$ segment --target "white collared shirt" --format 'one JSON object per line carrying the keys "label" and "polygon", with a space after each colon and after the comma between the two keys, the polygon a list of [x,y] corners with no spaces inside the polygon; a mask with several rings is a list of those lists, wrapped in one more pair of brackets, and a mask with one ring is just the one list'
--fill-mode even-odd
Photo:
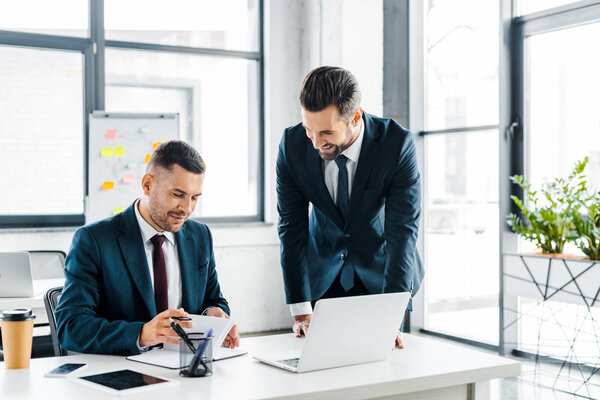
{"label": "white collared shirt", "polygon": [[[350,200],[352,193],[352,188],[354,177],[356,171],[364,136],[364,120],[360,120],[361,125],[359,135],[353,143],[341,153],[348,158],[346,165],[348,176],[348,191]],[[339,169],[334,160],[322,160],[324,180],[327,188],[335,204],[337,205],[337,189],[338,185]],[[290,309],[292,316],[312,314],[312,307],[310,301],[305,302],[290,304]]]}
{"label": "white collared shirt", "polygon": [[141,233],[152,285],[154,289],[153,260],[153,253],[154,247],[150,239],[157,234],[161,234],[165,236],[162,247],[165,260],[167,279],[168,301],[168,307],[174,309],[179,308],[181,304],[182,294],[181,277],[179,260],[174,232],[159,232],[148,223],[141,215],[139,208],[140,200],[138,199],[134,205],[135,213],[140,229]]}

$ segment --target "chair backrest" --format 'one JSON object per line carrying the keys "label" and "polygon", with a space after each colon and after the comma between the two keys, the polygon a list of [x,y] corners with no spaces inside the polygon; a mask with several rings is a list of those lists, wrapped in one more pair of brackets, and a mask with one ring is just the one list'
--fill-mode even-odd
{"label": "chair backrest", "polygon": [[54,311],[59,301],[60,297],[62,293],[63,287],[56,287],[48,290],[44,297],[44,302],[48,320],[54,351],[54,356],[64,356],[68,355],[67,351],[61,347],[57,336],[56,329],[56,320],[54,315]]}

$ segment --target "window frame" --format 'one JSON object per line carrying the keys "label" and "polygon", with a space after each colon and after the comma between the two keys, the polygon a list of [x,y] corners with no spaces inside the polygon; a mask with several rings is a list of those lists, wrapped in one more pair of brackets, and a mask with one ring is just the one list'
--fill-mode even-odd
{"label": "window frame", "polygon": [[527,153],[528,127],[526,104],[526,41],[529,37],[554,31],[558,31],[600,21],[600,0],[584,0],[528,14],[517,16],[517,0],[500,0],[501,13],[500,86],[500,124],[504,133],[500,151],[500,159],[505,165],[500,165],[500,269],[499,273],[500,279],[499,335],[500,339],[499,353],[503,355],[512,353],[518,340],[518,328],[504,330],[504,309],[518,309],[514,299],[504,298],[503,277],[504,267],[502,253],[518,253],[518,238],[504,222],[507,214],[520,212],[509,196],[513,195],[523,200],[523,190],[510,183],[509,177],[517,174],[526,176],[529,157]]}
{"label": "window frame", "polygon": [[81,52],[84,61],[83,86],[84,92],[83,107],[84,163],[83,168],[84,212],[80,214],[51,214],[29,215],[0,214],[0,229],[31,228],[57,228],[81,226],[85,224],[85,210],[89,194],[88,179],[88,168],[89,152],[88,147],[89,125],[89,116],[92,111],[105,109],[105,48],[166,52],[176,54],[189,54],[243,59],[257,62],[257,87],[250,90],[258,90],[258,129],[257,184],[257,207],[255,215],[230,215],[215,217],[201,217],[201,221],[210,223],[247,222],[263,222],[265,217],[265,173],[264,150],[265,139],[264,104],[265,100],[264,89],[264,0],[258,0],[258,23],[258,51],[240,51],[210,48],[165,45],[148,43],[113,40],[105,40],[104,21],[104,0],[88,0],[89,22],[87,37],[76,37],[22,32],[18,31],[0,30],[0,46],[9,46]]}

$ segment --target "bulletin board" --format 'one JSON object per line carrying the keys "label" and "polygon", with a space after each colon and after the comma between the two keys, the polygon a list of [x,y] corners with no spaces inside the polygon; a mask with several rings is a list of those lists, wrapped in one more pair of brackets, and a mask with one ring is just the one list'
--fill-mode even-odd
{"label": "bulletin board", "polygon": [[86,207],[86,223],[97,221],[119,213],[131,205],[134,200],[142,195],[141,182],[149,159],[154,149],[162,142],[179,138],[179,115],[175,113],[165,114],[147,113],[112,113],[101,111],[90,113],[88,151],[88,197]]}

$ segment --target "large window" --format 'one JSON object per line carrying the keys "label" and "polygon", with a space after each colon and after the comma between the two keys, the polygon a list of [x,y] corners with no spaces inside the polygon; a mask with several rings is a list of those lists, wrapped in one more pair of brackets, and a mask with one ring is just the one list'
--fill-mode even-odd
{"label": "large window", "polygon": [[83,65],[83,55],[78,52],[59,51],[6,46],[0,46],[0,172],[0,185],[2,192],[0,199],[0,210],[5,214],[81,214],[84,210],[83,198],[84,194],[84,148],[82,132],[84,128]]}
{"label": "large window", "polygon": [[89,37],[89,3],[83,0],[21,0],[17,1],[0,1],[0,30],[24,32],[80,37]]}
{"label": "large window", "polygon": [[592,184],[600,190],[600,74],[600,49],[598,41],[600,37],[600,22],[530,36],[526,39],[525,56],[526,107],[525,116],[527,136],[526,151],[526,171],[531,181],[537,186],[547,178],[566,176],[577,160],[581,160],[586,156],[591,160],[587,175]]}
{"label": "large window", "polygon": [[258,33],[259,23],[259,0],[222,0],[218,1],[202,0],[172,0],[168,2],[161,0],[105,0],[105,18],[106,40],[113,40],[206,48],[255,51],[259,51],[259,37]]}
{"label": "large window", "polygon": [[425,131],[424,178],[425,266],[427,273],[425,292],[427,310],[425,326],[428,331],[464,338],[493,345],[498,345],[498,295],[499,291],[498,268],[498,141],[498,42],[498,0],[463,0],[450,2],[433,0],[425,3],[424,18],[425,97],[424,120]]}
{"label": "large window", "polygon": [[52,1],[24,0],[0,4],[0,169],[0,184],[5,189],[0,200],[0,227],[82,225],[84,221],[86,186],[86,142],[88,115],[93,109],[120,112],[175,112],[180,114],[180,137],[192,144],[200,151],[208,166],[204,189],[205,193],[193,217],[216,221],[261,220],[263,215],[262,98],[262,4],[260,0],[233,0],[214,2],[190,0],[162,1],[70,0]]}
{"label": "large window", "polygon": [[[522,122],[522,127],[513,138],[513,158],[516,162],[511,172],[522,174],[536,187],[557,177],[566,177],[577,161],[589,157],[586,175],[590,186],[600,191],[600,48],[597,41],[600,36],[600,1],[521,1],[521,15],[511,19],[512,45],[512,105],[515,122]],[[543,356],[550,360],[560,360],[561,365],[579,371],[593,370],[600,356],[598,322],[600,313],[597,307],[566,303],[554,298],[544,301],[522,297],[507,296],[504,301],[506,337],[504,347]],[[589,398],[597,398],[584,383],[568,389]],[[531,244],[523,242],[513,236],[514,247],[523,252],[532,251]],[[565,247],[565,253],[582,254],[576,247]],[[558,375],[555,381],[542,383],[552,386],[561,386]],[[537,6],[523,10],[525,4]]]}

